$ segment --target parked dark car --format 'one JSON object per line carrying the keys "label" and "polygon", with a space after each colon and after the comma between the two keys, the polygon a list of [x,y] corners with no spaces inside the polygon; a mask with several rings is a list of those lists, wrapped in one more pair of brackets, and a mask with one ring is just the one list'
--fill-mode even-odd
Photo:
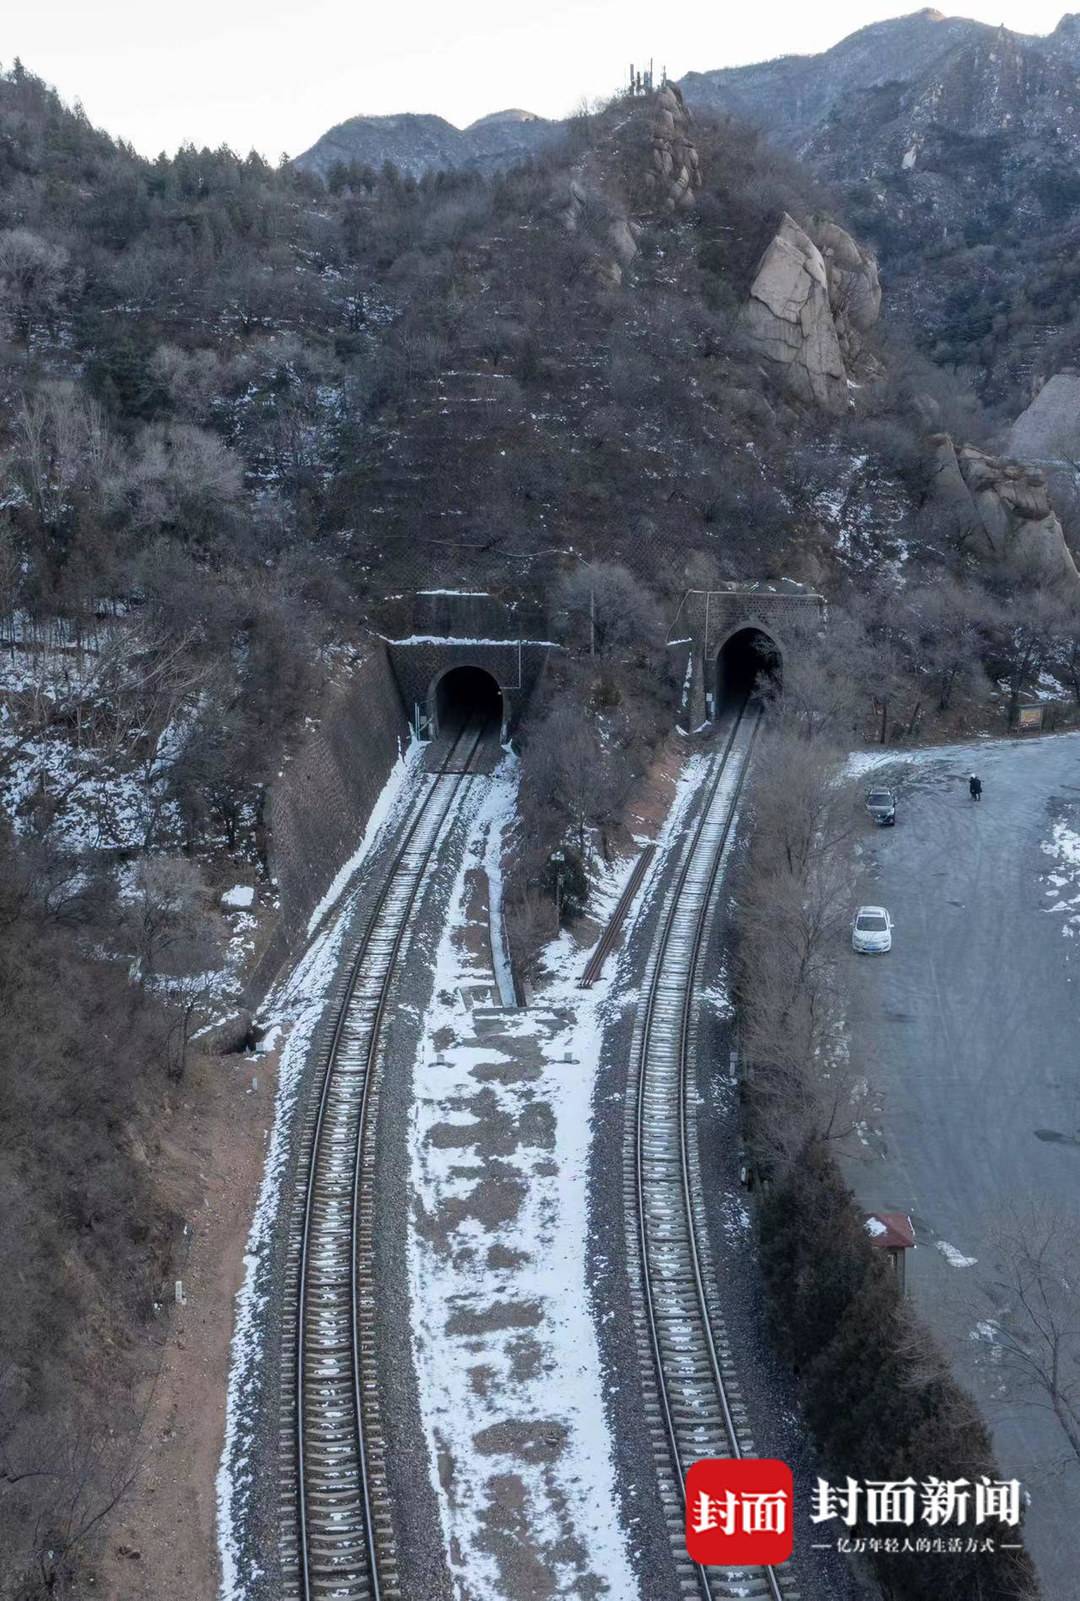
{"label": "parked dark car", "polygon": [[896,819],[896,798],[893,792],[886,788],[871,788],[866,795],[866,809],[879,826],[894,826]]}

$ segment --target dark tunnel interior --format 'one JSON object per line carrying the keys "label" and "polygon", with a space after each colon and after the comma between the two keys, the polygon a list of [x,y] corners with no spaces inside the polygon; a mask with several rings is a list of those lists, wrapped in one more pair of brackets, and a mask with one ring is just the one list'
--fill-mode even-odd
{"label": "dark tunnel interior", "polygon": [[779,687],[781,676],[781,660],[779,650],[769,636],[757,628],[748,627],[738,631],[725,642],[717,656],[717,675],[716,712],[740,704],[758,688],[764,687],[761,683],[762,677]]}
{"label": "dark tunnel interior", "polygon": [[486,670],[471,666],[460,666],[445,673],[436,686],[435,699],[435,718],[438,734],[455,733],[475,716],[481,717],[485,723],[501,727],[503,714],[502,695],[496,679]]}

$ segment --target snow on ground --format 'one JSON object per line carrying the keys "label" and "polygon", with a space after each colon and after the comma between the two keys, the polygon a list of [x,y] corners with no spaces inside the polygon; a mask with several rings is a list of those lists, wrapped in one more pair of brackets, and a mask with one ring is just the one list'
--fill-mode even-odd
{"label": "snow on ground", "polygon": [[937,1240],[936,1245],[937,1249],[951,1266],[959,1268],[966,1268],[976,1265],[977,1258],[966,1256],[946,1240]]}
{"label": "snow on ground", "polygon": [[[407,1253],[418,1386],[433,1485],[454,1570],[457,1601],[506,1601],[502,1568],[543,1563],[545,1595],[634,1597],[639,1593],[616,1509],[615,1478],[587,1274],[588,1178],[592,1098],[605,1019],[615,1002],[616,957],[591,991],[576,987],[589,953],[564,931],[546,950],[546,980],[528,1010],[471,1010],[469,988],[484,980],[480,999],[493,999],[494,976],[474,938],[472,959],[460,939],[468,914],[471,869],[497,864],[500,840],[516,814],[517,766],[510,756],[477,793],[477,811],[435,960],[435,985],[417,1065],[409,1158],[414,1196]],[[272,1292],[271,1253],[301,1076],[339,963],[355,900],[340,874],[319,915],[324,923],[300,961],[264,1007],[265,1047],[282,1039],[274,1119],[236,1307],[224,1444],[216,1485],[223,1601],[251,1601],[262,1575],[243,1544],[259,1441],[253,1430],[261,1399],[264,1314]],[[350,868],[357,884],[364,860],[399,822],[422,779],[411,750],[391,774]],[[630,929],[682,828],[707,762],[693,755],[684,766],[653,863],[626,923]],[[630,858],[605,869],[592,902],[597,918],[610,916],[634,864]],[[488,1494],[511,1498],[521,1489],[521,1528],[511,1531],[485,1518]],[[515,1203],[499,1217],[484,1210],[492,1181],[502,1178]]]}
{"label": "snow on ground", "polygon": [[1062,932],[1065,937],[1075,937],[1080,920],[1080,835],[1063,822],[1053,824],[1051,840],[1042,842],[1041,850],[1055,861],[1056,866],[1044,875],[1048,887],[1044,893],[1052,903],[1047,909],[1051,913],[1061,915],[1063,919]]}
{"label": "snow on ground", "polygon": [[[134,763],[127,749],[79,743],[70,727],[29,728],[3,700],[3,691],[12,688],[9,661],[0,670],[0,807],[23,834],[47,819],[53,840],[70,852],[141,850],[149,833],[180,835],[180,808],[165,796],[164,781],[190,735],[193,707],[183,705],[162,730],[148,762]],[[72,696],[78,683],[71,657],[62,657],[64,680],[46,674],[53,657],[44,653],[34,661],[35,689],[44,701]]]}
{"label": "snow on ground", "polygon": [[6,723],[0,731],[0,807],[12,820],[17,830],[24,833],[32,824],[39,800],[57,808],[51,834],[58,844],[70,851],[140,849],[152,818],[178,821],[178,810],[173,803],[161,801],[145,783],[141,771],[122,770],[93,749],[80,749],[60,733],[44,733],[24,740]]}
{"label": "snow on ground", "polygon": [[391,638],[380,636],[395,646],[408,646],[433,644],[463,646],[491,646],[519,648],[523,643],[530,648],[544,647],[554,649],[563,648],[558,642],[514,639],[478,638],[469,638],[454,636],[428,635],[415,634],[404,638]]}
{"label": "snow on ground", "polygon": [[221,904],[223,908],[234,910],[246,910],[253,905],[255,894],[254,888],[249,885],[234,885],[224,892],[221,897]]}
{"label": "snow on ground", "polygon": [[517,1000],[504,918],[504,893],[502,863],[508,834],[513,825],[513,815],[504,816],[501,822],[493,822],[487,831],[484,860],[488,883],[489,920],[492,961],[500,1001],[503,1006],[513,1006]]}
{"label": "snow on ground", "polygon": [[[227,1397],[225,1437],[216,1485],[218,1542],[222,1573],[220,1601],[246,1601],[256,1593],[261,1570],[243,1552],[243,1533],[254,1483],[253,1457],[260,1447],[253,1427],[258,1410],[263,1373],[262,1339],[266,1306],[271,1292],[271,1247],[281,1199],[281,1187],[289,1161],[292,1119],[308,1053],[338,966],[342,944],[348,929],[362,867],[415,792],[416,761],[409,761],[406,769],[415,782],[404,785],[399,763],[393,770],[372,811],[383,823],[365,831],[363,844],[352,857],[353,891],[340,905],[337,917],[323,928],[282,983],[269,996],[259,1020],[268,1026],[264,1047],[286,1035],[278,1066],[274,1119],[269,1136],[265,1166],[245,1256],[244,1280],[237,1297]],[[347,886],[343,878],[334,901],[339,901]]]}
{"label": "snow on ground", "polygon": [[[470,1006],[471,992],[493,976],[481,941],[469,939],[474,870],[515,815],[517,766],[509,759],[491,780],[451,897],[448,919],[435,956],[435,983],[415,1070],[409,1165],[414,1202],[407,1250],[415,1365],[431,1474],[457,1601],[499,1601],[521,1592],[523,1563],[546,1595],[639,1594],[617,1508],[615,1476],[587,1269],[588,1190],[593,1092],[618,965],[614,958],[591,991],[577,988],[589,953],[565,930],[543,952],[544,975],[528,1009],[490,1012]],[[665,848],[675,839],[706,764],[698,755],[686,763],[647,883],[655,882]],[[610,917],[634,864],[629,858],[603,871],[591,897],[594,918]],[[643,886],[628,923],[648,900]],[[507,1529],[509,1504],[518,1508]]]}
{"label": "snow on ground", "polygon": [[840,771],[840,777],[857,778],[884,767],[905,764],[924,764],[937,761],[958,761],[963,758],[985,759],[988,753],[1005,748],[1036,743],[1040,739],[1052,739],[1056,741],[1080,741],[1080,731],[1067,731],[1040,735],[1030,734],[1004,738],[988,733],[966,743],[901,749],[888,746],[878,746],[871,749],[855,751],[849,754]]}

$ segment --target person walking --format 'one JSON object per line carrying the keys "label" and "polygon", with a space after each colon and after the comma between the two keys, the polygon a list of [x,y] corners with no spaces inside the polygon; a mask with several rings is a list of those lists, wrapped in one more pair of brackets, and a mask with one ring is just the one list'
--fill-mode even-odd
{"label": "person walking", "polygon": [[972,800],[977,802],[981,800],[982,792],[982,781],[977,775],[971,774],[969,778],[969,792]]}

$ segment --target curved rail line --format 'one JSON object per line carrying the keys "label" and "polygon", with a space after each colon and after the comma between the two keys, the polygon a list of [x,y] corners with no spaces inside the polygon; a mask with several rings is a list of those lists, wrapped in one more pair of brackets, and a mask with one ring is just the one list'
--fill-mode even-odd
{"label": "curved rail line", "polygon": [[374,1356],[374,1155],[381,1032],[397,961],[439,837],[467,780],[486,725],[475,718],[460,733],[423,793],[379,891],[362,936],[334,995],[333,1020],[322,1051],[322,1087],[308,1114],[302,1142],[288,1251],[283,1350],[291,1351],[292,1383],[283,1380],[281,1533],[283,1593],[305,1601],[397,1601],[401,1593],[386,1475]]}
{"label": "curved rail line", "polygon": [[710,1304],[711,1265],[706,1234],[704,1198],[693,1131],[695,992],[712,901],[761,714],[746,703],[735,716],[698,820],[665,903],[653,947],[633,1047],[638,1082],[632,1104],[632,1145],[627,1170],[628,1214],[637,1221],[632,1253],[639,1261],[640,1289],[634,1295],[647,1410],[673,1552],[683,1594],[718,1601],[741,1597],[796,1601],[790,1577],[770,1567],[737,1570],[701,1567],[690,1560],[684,1543],[684,1473],[701,1456],[738,1457],[754,1453],[730,1345],[718,1310]]}

